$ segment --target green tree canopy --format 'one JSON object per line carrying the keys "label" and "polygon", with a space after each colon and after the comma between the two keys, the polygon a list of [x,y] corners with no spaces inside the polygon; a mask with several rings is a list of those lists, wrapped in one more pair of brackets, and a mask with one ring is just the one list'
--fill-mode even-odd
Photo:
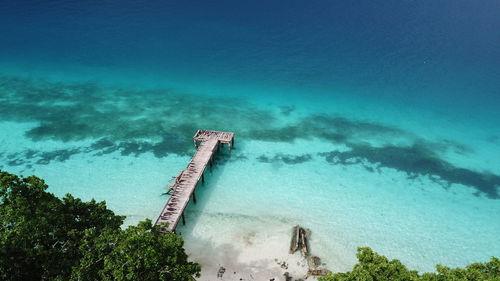
{"label": "green tree canopy", "polygon": [[153,227],[149,219],[136,226],[131,226],[123,231],[119,230],[111,231],[99,236],[92,230],[87,230],[81,249],[84,255],[78,266],[73,272],[72,280],[163,280],[168,281],[175,280],[180,281],[194,280],[192,276],[200,271],[200,267],[197,263],[188,262],[187,257],[183,249],[183,240],[175,233],[159,234],[157,229]]}
{"label": "green tree canopy", "polygon": [[423,281],[500,281],[500,259],[492,257],[490,261],[485,263],[475,263],[468,266],[464,269],[457,268],[453,269],[444,266],[438,265],[436,273],[425,273],[421,275],[416,271],[407,269],[399,260],[389,260],[385,257],[378,254],[366,247],[358,248],[357,257],[359,261],[354,267],[352,271],[345,273],[331,273],[327,276],[319,278],[319,281],[377,281],[388,280],[401,281],[405,280],[412,281],[416,280]]}
{"label": "green tree canopy", "polygon": [[111,210],[107,209],[105,202],[84,202],[68,194],[61,199],[46,191],[47,186],[43,180],[34,176],[23,178],[0,170],[0,280],[85,280],[194,280],[193,275],[199,274],[200,268],[198,264],[189,262],[184,252],[182,239],[173,233],[164,235],[159,233],[151,224],[150,220],[124,230],[120,228],[125,217],[115,215]]}

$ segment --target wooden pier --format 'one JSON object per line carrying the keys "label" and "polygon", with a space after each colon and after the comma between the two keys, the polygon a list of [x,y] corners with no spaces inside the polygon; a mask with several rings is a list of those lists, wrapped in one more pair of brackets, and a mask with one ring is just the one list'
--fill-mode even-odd
{"label": "wooden pier", "polygon": [[204,183],[204,173],[208,164],[210,167],[214,164],[213,157],[222,144],[227,144],[229,151],[234,144],[234,133],[228,132],[213,131],[207,130],[198,130],[193,138],[194,144],[197,150],[193,157],[187,166],[175,179],[170,188],[172,193],[155,224],[160,225],[164,223],[169,223],[162,231],[169,232],[175,231],[180,218],[185,225],[184,211],[191,197],[196,204],[196,195],[195,190],[200,180]]}

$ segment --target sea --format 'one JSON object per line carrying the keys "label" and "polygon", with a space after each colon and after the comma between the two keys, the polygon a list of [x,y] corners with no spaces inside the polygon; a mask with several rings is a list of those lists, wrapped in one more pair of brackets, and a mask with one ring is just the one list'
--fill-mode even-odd
{"label": "sea", "polygon": [[184,169],[195,151],[192,138],[198,128],[235,132],[235,147],[217,155],[215,167],[206,173],[206,183],[197,188],[197,204],[190,202],[186,211],[186,225],[179,225],[177,232],[183,236],[189,257],[204,264],[234,261],[257,268],[269,266],[288,254],[292,226],[299,225],[310,230],[310,250],[332,271],[349,271],[356,262],[356,247],[367,246],[391,259],[399,259],[411,269],[432,273],[436,264],[458,267],[500,256],[500,2],[496,0],[387,0],[231,1],[227,0],[135,1],[18,0],[0,2],[0,170],[25,176],[38,175],[49,185],[48,191],[60,196],[70,193],[85,200],[104,200],[115,213],[126,216],[125,227],[146,219],[156,220],[169,196],[163,194],[174,177]]}

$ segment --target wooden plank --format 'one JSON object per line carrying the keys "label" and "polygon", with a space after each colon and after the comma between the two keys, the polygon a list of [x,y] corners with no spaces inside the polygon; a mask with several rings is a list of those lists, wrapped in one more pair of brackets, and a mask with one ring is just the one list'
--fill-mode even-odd
{"label": "wooden plank", "polygon": [[291,241],[290,252],[291,254],[295,253],[295,252],[299,247],[299,227],[298,225],[294,227],[293,226],[292,233],[292,237]]}
{"label": "wooden plank", "polygon": [[301,228],[299,228],[299,241],[300,247],[305,257],[306,256],[308,255],[307,238],[307,233],[305,229]]}
{"label": "wooden plank", "polygon": [[201,141],[196,152],[191,160],[188,164],[186,169],[181,172],[176,178],[175,181],[171,187],[173,192],[156,221],[156,225],[167,223],[169,224],[163,231],[170,232],[174,231],[180,219],[183,215],[185,209],[198,183],[202,177],[206,167],[210,161],[220,142],[228,143],[227,141],[231,142],[234,137],[234,133],[203,130],[198,130],[193,138],[196,145],[196,141]]}

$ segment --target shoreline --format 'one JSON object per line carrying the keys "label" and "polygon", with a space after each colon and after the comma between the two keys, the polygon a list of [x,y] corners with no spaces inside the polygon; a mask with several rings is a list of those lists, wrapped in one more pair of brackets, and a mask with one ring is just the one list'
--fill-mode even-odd
{"label": "shoreline", "polygon": [[[275,225],[264,230],[247,232],[243,231],[228,237],[220,236],[210,239],[189,235],[185,239],[184,246],[191,260],[200,263],[202,267],[201,276],[196,280],[203,281],[226,280],[265,280],[286,281],[285,275],[286,273],[295,280],[317,280],[312,276],[307,278],[309,268],[307,259],[300,250],[293,254],[289,253],[292,226],[288,227],[284,225]],[[222,267],[222,277],[218,274]]]}

